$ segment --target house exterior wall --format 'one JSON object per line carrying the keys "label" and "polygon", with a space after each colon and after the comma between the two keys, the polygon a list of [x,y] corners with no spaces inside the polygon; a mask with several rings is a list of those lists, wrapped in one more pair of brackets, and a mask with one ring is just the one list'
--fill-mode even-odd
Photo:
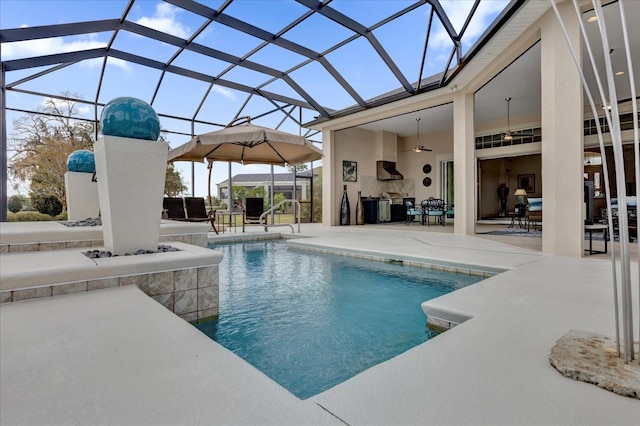
{"label": "house exterior wall", "polygon": [[[422,146],[433,144],[434,152],[415,157],[404,151],[416,142],[410,138],[398,138],[398,156],[397,167],[405,177],[405,182],[413,181],[415,199],[439,195],[439,159],[453,157],[455,186],[455,233],[470,234],[475,233],[475,219],[480,211],[476,187],[477,179],[477,161],[481,159],[538,155],[541,161],[531,164],[523,164],[520,159],[516,159],[518,171],[508,177],[508,185],[513,193],[517,187],[517,174],[536,174],[536,190],[529,196],[544,196],[543,252],[577,257],[583,254],[583,141],[583,101],[580,80],[553,12],[549,7],[537,22],[521,31],[521,35],[509,45],[494,53],[496,57],[461,87],[443,88],[324,123],[319,127],[323,133],[325,160],[323,202],[325,225],[338,225],[339,204],[342,194],[341,160],[358,161],[359,182],[367,182],[367,177],[375,175],[373,150],[367,139],[373,136],[362,129],[356,129],[358,125],[451,102],[454,104],[454,125],[450,131],[435,135],[421,132]],[[543,126],[543,142],[509,147],[475,150],[475,136],[503,131],[506,123],[497,121],[475,127],[474,119],[473,94],[482,87],[519,56],[537,42],[541,42],[541,114],[511,117],[511,127],[521,128]],[[579,29],[572,5],[561,3],[560,11],[569,23],[570,36],[579,51],[580,42]],[[421,165],[431,162],[435,172],[432,187],[422,188]],[[362,183],[346,183],[353,211],[357,192]],[[491,176],[496,185],[507,176]]]}

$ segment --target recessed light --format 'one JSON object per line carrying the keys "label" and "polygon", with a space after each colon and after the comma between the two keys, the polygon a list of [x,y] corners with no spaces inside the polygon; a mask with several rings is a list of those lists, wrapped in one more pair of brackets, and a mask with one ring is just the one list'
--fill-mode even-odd
{"label": "recessed light", "polygon": [[617,71],[619,72],[615,72],[615,76],[621,76],[625,74],[625,72],[623,71]]}
{"label": "recessed light", "polygon": [[588,22],[590,23],[595,22],[598,20],[597,16],[592,16],[588,18],[587,21]]}

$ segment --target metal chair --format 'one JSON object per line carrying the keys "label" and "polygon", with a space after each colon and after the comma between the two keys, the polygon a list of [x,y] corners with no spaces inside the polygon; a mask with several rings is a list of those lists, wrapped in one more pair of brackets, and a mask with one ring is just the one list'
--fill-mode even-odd
{"label": "metal chair", "polygon": [[419,209],[416,209],[411,201],[405,201],[405,205],[407,210],[406,215],[406,220],[405,225],[408,225],[413,221],[416,216],[420,217],[421,224],[422,222],[423,210]]}
{"label": "metal chair", "polygon": [[435,223],[444,226],[445,224],[447,208],[443,199],[438,199],[431,197],[430,198],[421,202],[422,207],[424,212],[423,221],[425,221],[428,226],[430,225],[430,218],[432,217],[436,219]]}

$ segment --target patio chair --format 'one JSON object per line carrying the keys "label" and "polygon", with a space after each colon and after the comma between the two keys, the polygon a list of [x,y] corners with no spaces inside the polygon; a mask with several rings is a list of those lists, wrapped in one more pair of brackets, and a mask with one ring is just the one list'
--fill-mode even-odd
{"label": "patio chair", "polygon": [[429,199],[425,200],[421,203],[424,213],[423,222],[424,220],[429,227],[430,223],[430,219],[432,216],[435,220],[435,224],[445,225],[445,221],[447,209],[445,203],[443,199],[438,199],[431,197]]}
{"label": "patio chair", "polygon": [[215,210],[212,209],[208,214],[206,210],[205,201],[203,197],[185,197],[184,201],[186,209],[186,220],[193,222],[210,222],[211,226],[216,234],[218,234],[218,231],[215,225]]}
{"label": "patio chair", "polygon": [[415,217],[419,216],[422,224],[422,220],[423,210],[419,209],[416,209],[411,201],[405,201],[406,210],[406,220],[405,225],[409,225],[414,219]]}
{"label": "patio chair", "polygon": [[173,220],[186,221],[187,218],[184,205],[184,201],[182,198],[174,197],[163,197],[163,218],[166,219]]}
{"label": "patio chair", "polygon": [[529,204],[527,210],[527,217],[526,222],[528,232],[532,227],[534,231],[542,227],[542,198],[528,198]]}
{"label": "patio chair", "polygon": [[[607,225],[610,218],[613,223],[613,232],[614,234],[612,239],[615,240],[619,238],[619,215],[618,211],[617,204],[618,203],[614,204],[612,199],[612,206],[615,204],[616,208],[611,207],[612,213],[610,216],[608,209],[601,209],[602,218],[601,223]],[[628,221],[629,241],[632,242],[634,238],[637,239],[638,237],[638,221],[637,210],[634,206],[630,206],[627,213]]]}

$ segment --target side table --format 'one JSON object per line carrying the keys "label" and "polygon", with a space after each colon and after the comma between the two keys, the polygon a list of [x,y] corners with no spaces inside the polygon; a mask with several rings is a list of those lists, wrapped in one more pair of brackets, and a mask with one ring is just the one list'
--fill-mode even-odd
{"label": "side table", "polygon": [[[608,235],[608,230],[607,225],[601,224],[595,224],[591,225],[584,225],[585,232],[589,233],[589,249],[584,250],[590,254],[588,255],[599,254],[603,254],[607,253]],[[592,245],[592,238],[594,232],[602,232],[604,241],[604,251],[597,250],[593,250]]]}

